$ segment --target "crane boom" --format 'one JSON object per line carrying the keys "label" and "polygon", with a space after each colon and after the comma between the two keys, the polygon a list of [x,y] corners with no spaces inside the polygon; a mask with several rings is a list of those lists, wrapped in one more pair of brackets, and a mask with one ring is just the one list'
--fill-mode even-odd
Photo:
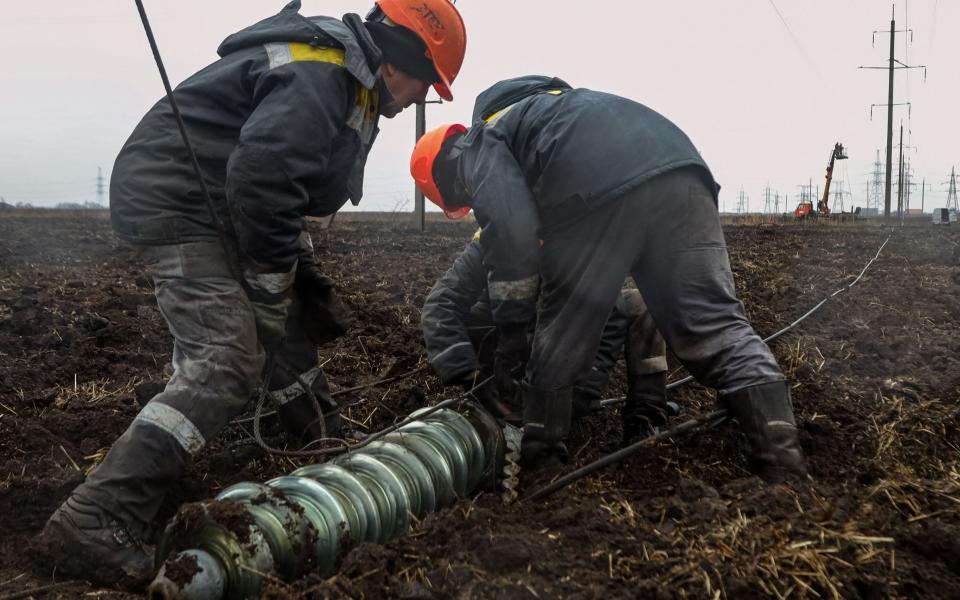
{"label": "crane boom", "polygon": [[830,215],[830,210],[828,202],[829,196],[829,192],[832,180],[834,166],[836,160],[840,160],[847,159],[848,157],[842,144],[837,142],[834,147],[826,171],[826,180],[822,198],[818,203],[818,211],[824,215]]}

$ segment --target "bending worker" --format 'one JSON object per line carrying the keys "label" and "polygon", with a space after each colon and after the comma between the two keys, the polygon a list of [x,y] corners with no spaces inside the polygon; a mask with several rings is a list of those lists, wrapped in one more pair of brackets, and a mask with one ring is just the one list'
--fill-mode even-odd
{"label": "bending worker", "polygon": [[[445,385],[460,385],[467,389],[493,375],[493,379],[473,392],[479,401],[499,418],[514,419],[512,401],[515,397],[515,379],[522,379],[522,371],[529,355],[529,338],[534,328],[529,327],[526,335],[508,340],[519,347],[500,344],[496,326],[491,313],[483,248],[479,230],[453,264],[430,290],[421,312],[421,323],[430,364]],[[667,423],[668,416],[677,412],[676,404],[666,402],[666,369],[665,345],[638,291],[624,288],[604,326],[599,347],[590,370],[576,381],[572,395],[572,414],[574,418],[587,415],[599,409],[600,398],[607,385],[610,371],[623,351],[626,356],[628,391],[622,410],[623,444],[627,445],[649,435]]]}
{"label": "bending worker", "polygon": [[700,383],[719,389],[719,401],[736,418],[748,440],[750,465],[763,477],[774,482],[805,471],[787,383],[769,349],[754,332],[736,295],[716,205],[718,188],[709,169],[688,137],[670,121],[644,105],[617,96],[571,86],[557,78],[526,76],[497,83],[477,97],[471,129],[449,124],[428,132],[418,142],[411,159],[411,173],[422,191],[450,216],[462,216],[472,208],[481,227],[492,314],[502,340],[522,335],[536,316],[536,331],[523,383],[524,427],[522,455],[527,468],[556,467],[568,458],[564,440],[569,431],[574,383],[592,365],[604,326],[626,276],[632,275],[665,342]]}
{"label": "bending worker", "polygon": [[[114,166],[110,192],[112,225],[119,236],[137,246],[154,281],[157,301],[174,339],[173,374],[166,387],[143,408],[104,459],[47,522],[43,536],[56,560],[104,583],[124,577],[138,579],[150,573],[154,559],[142,540],[169,487],[186,474],[191,458],[247,404],[270,354],[277,359],[268,387],[285,428],[301,441],[318,436],[321,420],[304,386],[310,386],[327,416],[328,434],[336,434],[336,409],[318,364],[317,345],[344,333],[343,311],[330,280],[316,266],[303,217],[332,215],[348,201],[360,202],[365,163],[378,131],[379,116],[392,118],[413,103],[422,103],[431,85],[446,100],[464,57],[466,38],[462,20],[450,0],[378,0],[365,21],[353,13],[339,19],[299,15],[300,0],[293,0],[280,13],[228,37],[217,50],[221,58],[181,83],[175,94],[216,206],[207,207],[167,99],[162,99],[146,114],[122,149]],[[227,224],[224,244],[211,213]]]}

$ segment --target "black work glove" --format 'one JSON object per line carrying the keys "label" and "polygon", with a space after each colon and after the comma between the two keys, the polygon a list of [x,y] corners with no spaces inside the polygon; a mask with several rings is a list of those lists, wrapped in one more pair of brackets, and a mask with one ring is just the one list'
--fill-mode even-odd
{"label": "black work glove", "polygon": [[496,386],[501,398],[512,398],[516,395],[518,388],[518,382],[522,380],[525,365],[529,357],[530,351],[526,324],[509,324],[499,326],[497,348],[495,353],[494,370]]}
{"label": "black work glove", "polygon": [[302,319],[305,332],[308,338],[316,344],[321,345],[331,341],[345,334],[352,320],[350,312],[336,292],[333,280],[322,273],[313,261],[301,261],[297,269],[294,286],[302,305]]}

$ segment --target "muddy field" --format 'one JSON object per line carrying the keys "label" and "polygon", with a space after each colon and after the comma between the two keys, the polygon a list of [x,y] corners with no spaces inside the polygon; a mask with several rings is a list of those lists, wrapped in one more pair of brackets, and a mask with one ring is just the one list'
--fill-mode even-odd
{"label": "muddy field", "polygon": [[[831,292],[852,281],[889,235],[890,241],[861,282],[771,346],[790,379],[812,480],[789,486],[765,486],[747,473],[736,432],[725,427],[657,446],[600,475],[588,478],[541,504],[504,506],[496,493],[487,493],[424,520],[412,534],[385,547],[361,546],[345,557],[338,575],[270,586],[269,597],[530,598],[691,597],[960,598],[960,232],[957,228],[853,226],[752,225],[725,228],[738,288],[759,334],[766,336],[798,317]],[[55,507],[93,466],[162,382],[172,344],[133,251],[115,242],[104,215],[17,214],[0,215],[0,599],[64,580],[29,550],[29,542]],[[433,281],[446,269],[472,234],[471,225],[436,222],[425,235],[408,229],[406,221],[340,216],[328,232],[313,226],[319,257],[358,317],[348,335],[321,351],[330,380],[342,390],[422,367],[425,354],[419,331],[419,308]],[[180,501],[206,499],[236,481],[265,479],[291,471],[298,462],[269,456],[251,442],[249,423],[232,426],[208,447],[165,510],[168,517]],[[347,414],[360,430],[374,430],[445,394],[437,379],[425,373],[342,396],[354,404]],[[617,448],[620,419],[612,412],[575,425],[571,447],[579,464]],[[101,589],[79,581],[35,593],[35,597],[137,598],[136,591]],[[693,385],[673,393],[688,418],[713,407],[713,393]],[[608,395],[623,392],[625,376],[619,365]],[[282,444],[275,425],[267,421],[268,442]]]}

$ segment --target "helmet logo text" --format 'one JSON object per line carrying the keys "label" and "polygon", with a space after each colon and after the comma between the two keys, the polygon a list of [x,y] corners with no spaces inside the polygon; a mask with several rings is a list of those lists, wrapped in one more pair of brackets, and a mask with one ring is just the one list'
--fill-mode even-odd
{"label": "helmet logo text", "polygon": [[428,5],[425,2],[420,5],[411,7],[413,11],[418,13],[422,18],[432,29],[438,30],[443,30],[444,27],[442,22]]}

